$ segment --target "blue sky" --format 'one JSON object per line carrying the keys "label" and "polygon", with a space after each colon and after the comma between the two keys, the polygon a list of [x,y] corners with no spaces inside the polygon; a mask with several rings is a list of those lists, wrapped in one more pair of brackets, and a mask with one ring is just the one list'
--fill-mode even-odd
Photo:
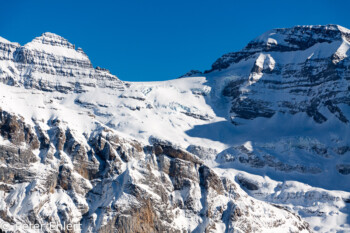
{"label": "blue sky", "polygon": [[218,0],[214,1],[204,0],[198,1],[184,0],[139,0],[107,1],[103,0],[91,1],[60,1],[13,0],[1,2],[0,25],[0,36],[23,45],[44,32],[51,32],[61,35],[77,46],[82,47],[94,65],[106,68],[123,80],[132,81],[150,81],[174,79],[192,69],[204,70],[209,69],[212,63],[224,53],[240,50],[252,39],[266,31],[273,28],[290,27],[294,25],[337,24],[350,28],[350,19],[349,15],[350,1],[346,0],[302,0],[286,1],[282,0],[236,1]]}

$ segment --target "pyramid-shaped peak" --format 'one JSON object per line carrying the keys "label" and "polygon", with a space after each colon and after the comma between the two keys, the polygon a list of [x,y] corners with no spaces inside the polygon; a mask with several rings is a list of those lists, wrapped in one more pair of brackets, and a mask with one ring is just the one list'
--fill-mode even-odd
{"label": "pyramid-shaped peak", "polygon": [[90,62],[88,57],[82,50],[82,49],[77,50],[75,49],[75,45],[71,44],[68,40],[56,34],[48,32],[47,32],[40,35],[42,36],[37,37],[30,42],[23,46],[24,49],[27,49],[54,55],[54,56],[65,57],[73,59],[82,60],[89,63],[89,67],[91,66],[91,62]]}
{"label": "pyramid-shaped peak", "polygon": [[64,47],[72,49],[75,49],[75,46],[72,44],[66,39],[56,34],[49,32],[44,32],[40,37],[36,37],[32,42],[29,43],[39,43],[53,46]]}

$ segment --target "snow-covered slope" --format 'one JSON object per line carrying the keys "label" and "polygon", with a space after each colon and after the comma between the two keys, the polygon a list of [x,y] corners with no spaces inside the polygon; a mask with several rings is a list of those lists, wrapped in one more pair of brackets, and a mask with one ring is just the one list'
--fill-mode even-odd
{"label": "snow-covered slope", "polygon": [[93,68],[86,54],[58,35],[46,33],[23,46],[0,38],[0,180],[0,226],[7,222],[14,230],[16,223],[37,223],[42,225],[51,221],[81,224],[74,232],[176,232],[180,231],[207,232],[350,232],[349,208],[350,202],[350,127],[350,64],[349,59],[350,31],[337,25],[322,26],[298,26],[293,28],[272,30],[253,40],[241,51],[224,55],[215,62],[209,72],[192,71],[178,79],[168,81],[136,83],[121,81],[103,68]]}

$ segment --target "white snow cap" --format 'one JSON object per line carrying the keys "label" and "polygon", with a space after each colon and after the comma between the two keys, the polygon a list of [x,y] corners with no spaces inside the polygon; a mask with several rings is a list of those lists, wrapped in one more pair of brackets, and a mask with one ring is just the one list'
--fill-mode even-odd
{"label": "white snow cap", "polygon": [[76,48],[75,47],[75,46],[69,42],[68,41],[68,40],[56,34],[49,32],[44,32],[40,37],[36,37],[36,38],[32,40],[33,41],[27,44],[36,43],[45,44],[53,46],[64,47],[72,49]]}
{"label": "white snow cap", "polygon": [[87,55],[83,52],[81,48],[78,50],[75,49],[75,45],[71,44],[68,40],[56,34],[49,32],[45,32],[39,37],[37,37],[30,42],[25,45],[24,47],[31,50],[34,50],[43,52],[59,56],[68,57],[74,59],[89,61],[89,59]]}
{"label": "white snow cap", "polygon": [[0,37],[0,43],[10,44],[11,42],[2,37]]}

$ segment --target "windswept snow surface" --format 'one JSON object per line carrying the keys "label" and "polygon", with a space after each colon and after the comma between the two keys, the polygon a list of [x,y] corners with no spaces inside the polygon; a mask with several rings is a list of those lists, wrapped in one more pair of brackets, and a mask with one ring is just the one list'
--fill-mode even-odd
{"label": "windswept snow surface", "polygon": [[[349,144],[348,129],[340,124],[333,124],[322,126],[320,130],[315,122],[310,122],[305,126],[298,126],[300,121],[308,122],[308,116],[298,116],[294,119],[281,115],[268,120],[258,119],[246,126],[236,127],[219,114],[227,108],[224,101],[216,99],[215,94],[205,77],[194,77],[163,82],[141,83],[129,83],[130,87],[123,91],[113,91],[96,88],[90,92],[78,94],[44,93],[40,91],[0,84],[1,97],[0,104],[3,110],[18,114],[24,117],[28,124],[47,122],[58,117],[73,130],[89,135],[95,128],[102,125],[110,127],[124,137],[138,140],[146,144],[151,136],[173,143],[183,148],[193,145],[216,150],[221,154],[226,153],[236,157],[238,151],[230,152],[231,148],[242,145],[248,152],[257,152],[261,157],[265,154],[271,154],[282,163],[298,166],[317,167],[321,169],[317,174],[311,174],[293,171],[289,172],[277,171],[272,167],[256,168],[233,162],[221,164],[218,160],[209,160],[205,162],[219,173],[229,174],[233,177],[241,174],[239,170],[246,171],[244,174],[256,182],[260,179],[262,188],[255,192],[247,193],[260,200],[282,205],[299,214],[319,232],[328,232],[332,230],[346,230],[349,226],[348,215],[349,205],[343,200],[349,200],[350,196],[348,178],[334,170],[337,163],[350,163],[348,156],[340,156],[332,155],[328,158],[319,155],[313,151],[313,145],[335,149],[338,145]],[[211,104],[220,101],[222,106],[212,109]],[[231,168],[238,169],[231,173]],[[294,202],[297,197],[299,202]],[[279,189],[283,190],[283,195]]]}
{"label": "windswept snow surface", "polygon": [[[278,205],[298,214],[311,225],[311,229],[317,232],[350,232],[350,186],[348,170],[350,174],[350,127],[346,119],[350,119],[349,84],[349,30],[335,25],[328,26],[298,27],[284,31],[280,29],[269,31],[251,42],[251,46],[242,50],[244,59],[239,58],[240,54],[231,53],[222,57],[213,65],[213,69],[199,77],[190,77],[160,82],[123,82],[104,70],[93,69],[87,57],[81,50],[77,50],[66,40],[52,33],[47,33],[22,47],[0,37],[0,42],[11,53],[17,49],[28,50],[28,54],[56,55],[56,60],[44,59],[44,63],[37,56],[33,66],[27,64],[19,67],[13,59],[0,59],[0,109],[22,116],[26,123],[33,126],[38,124],[45,128],[48,121],[59,118],[77,135],[89,135],[99,127],[105,126],[125,138],[136,140],[144,144],[152,144],[152,140],[160,140],[185,149],[201,158],[221,176],[236,180],[241,186],[243,192],[260,201]],[[338,78],[326,79],[332,75],[313,80],[314,76],[330,70],[337,72]],[[58,68],[54,63],[68,58],[74,60]],[[196,225],[180,217],[176,220],[179,225]],[[123,196],[119,202],[129,202],[128,196]],[[64,195],[56,194],[54,201],[59,201]],[[26,191],[18,187],[19,197]],[[319,30],[325,30],[327,34],[317,34]],[[0,144],[8,143],[0,137]],[[8,57],[7,53],[1,53],[2,58]],[[49,67],[48,71],[37,67]],[[306,41],[314,43],[305,46]],[[294,41],[301,40],[304,45]]]}

